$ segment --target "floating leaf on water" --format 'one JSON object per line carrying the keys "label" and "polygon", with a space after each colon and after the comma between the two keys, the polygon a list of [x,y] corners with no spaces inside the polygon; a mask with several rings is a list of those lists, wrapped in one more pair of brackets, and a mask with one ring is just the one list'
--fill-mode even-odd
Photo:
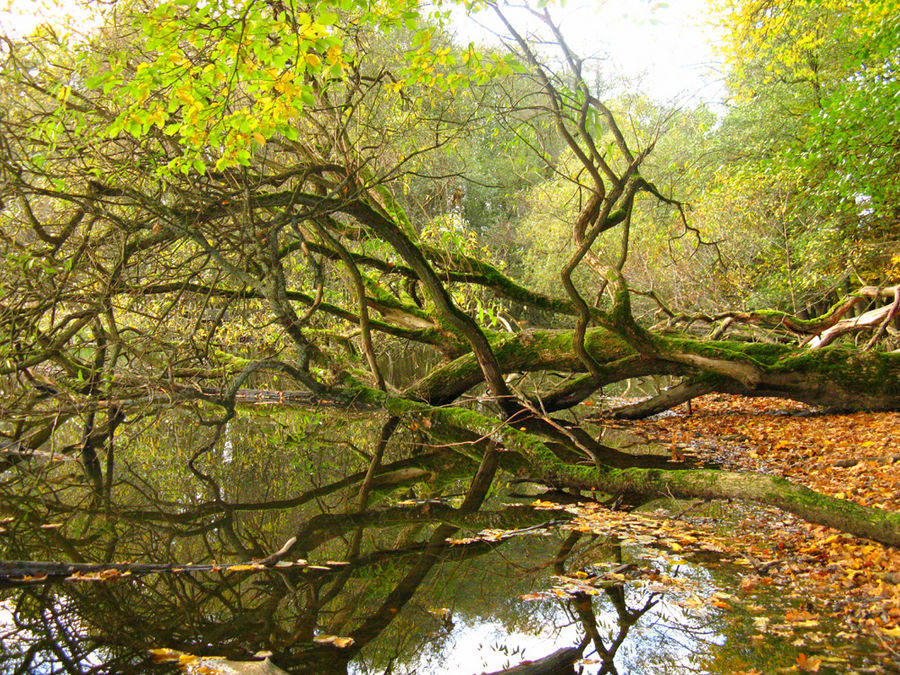
{"label": "floating leaf on water", "polygon": [[102,582],[114,580],[123,577],[131,576],[131,572],[111,569],[89,573],[75,572],[64,579],[67,581],[92,582]]}
{"label": "floating leaf on water", "polygon": [[750,576],[745,576],[742,580],[739,586],[740,591],[748,592],[754,589],[758,583],[758,579],[754,577]]}
{"label": "floating leaf on water", "polygon": [[41,581],[47,579],[48,575],[45,573],[40,574],[32,575],[25,575],[20,578],[13,578],[9,581],[20,582],[32,582]]}
{"label": "floating leaf on water", "polygon": [[565,507],[562,505],[553,502],[540,500],[539,499],[532,502],[531,506],[536,509],[543,510],[543,509],[552,510],[563,510]]}
{"label": "floating leaf on water", "polygon": [[320,644],[329,644],[339,648],[345,648],[351,646],[354,642],[353,637],[342,637],[331,635],[321,635],[314,637],[313,642]]}
{"label": "floating leaf on water", "polygon": [[168,648],[157,648],[148,650],[154,663],[171,662],[179,660],[184,653]]}
{"label": "floating leaf on water", "polygon": [[797,666],[799,670],[806,672],[818,672],[822,662],[821,658],[811,657],[807,657],[804,653],[800,653],[797,658]]}
{"label": "floating leaf on water", "polygon": [[785,613],[785,620],[791,622],[803,622],[812,621],[818,619],[820,615],[801,610],[790,610]]}
{"label": "floating leaf on water", "polygon": [[545,596],[541,593],[531,593],[527,594],[521,595],[519,597],[520,600],[530,601],[543,599]]}

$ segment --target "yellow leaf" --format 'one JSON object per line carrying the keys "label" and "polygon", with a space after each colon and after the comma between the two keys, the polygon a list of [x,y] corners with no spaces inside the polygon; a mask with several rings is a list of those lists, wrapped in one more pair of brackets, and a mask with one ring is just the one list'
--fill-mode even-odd
{"label": "yellow leaf", "polygon": [[345,648],[351,646],[354,642],[353,637],[342,637],[330,635],[322,635],[314,637],[313,641],[319,644],[330,644],[339,648]]}
{"label": "yellow leaf", "polygon": [[157,663],[171,661],[178,661],[184,653],[168,648],[157,648],[148,650],[154,663]]}
{"label": "yellow leaf", "polygon": [[24,575],[23,577],[11,579],[13,581],[27,582],[36,581],[41,581],[47,579],[48,575],[45,573],[41,574],[33,575]]}
{"label": "yellow leaf", "polygon": [[313,68],[317,68],[321,65],[321,61],[319,57],[314,53],[307,53],[305,58],[307,63]]}
{"label": "yellow leaf", "polygon": [[797,656],[797,667],[801,670],[807,672],[818,672],[822,662],[821,659],[814,657],[808,657],[802,653]]}
{"label": "yellow leaf", "polygon": [[266,138],[261,133],[257,132],[253,132],[252,136],[258,145],[263,146],[266,142]]}
{"label": "yellow leaf", "polygon": [[327,52],[327,56],[328,60],[331,65],[335,64],[340,58],[341,51],[341,47],[337,45],[333,45],[333,46],[329,48]]}

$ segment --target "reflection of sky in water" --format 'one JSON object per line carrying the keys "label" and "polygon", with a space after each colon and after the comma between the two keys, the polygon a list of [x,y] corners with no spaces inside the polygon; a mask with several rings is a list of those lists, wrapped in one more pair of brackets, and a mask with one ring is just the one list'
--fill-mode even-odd
{"label": "reflection of sky in water", "polygon": [[[797,648],[770,632],[753,644],[747,639],[757,617],[783,621],[785,597],[772,587],[772,605],[742,614],[708,607],[708,598],[716,591],[734,591],[747,569],[708,567],[667,558],[666,551],[586,534],[566,550],[570,532],[557,528],[547,536],[519,536],[496,546],[441,550],[435,565],[390,624],[366,644],[350,665],[353,675],[434,675],[492,672],[578,645],[586,634],[571,603],[554,597],[523,602],[519,596],[551,590],[556,559],[563,554],[566,573],[602,573],[628,562],[690,582],[670,593],[632,625],[615,657],[619,674],[653,675],[706,672],[712,664],[737,662],[772,673],[773,654],[788,653],[777,665],[792,665]],[[237,549],[234,540],[241,536],[272,552],[323,512],[353,510],[354,491],[256,511],[253,505],[302,496],[367,467],[344,445],[347,440],[371,452],[375,444],[363,442],[382,427],[364,416],[328,419],[292,412],[277,418],[241,418],[230,422],[217,446],[199,458],[200,467],[214,479],[224,502],[248,506],[227,528],[214,504],[209,486],[184,466],[189,453],[209,442],[211,435],[177,411],[162,416],[155,430],[118,445],[114,508],[138,509],[112,526],[105,519],[73,517],[66,502],[85,498],[66,480],[70,467],[57,465],[62,491],[43,467],[35,478],[23,473],[0,498],[10,508],[35,497],[62,510],[51,513],[65,528],[43,530],[22,516],[1,543],[8,558],[68,559],[73,553],[60,548],[60,534],[68,536],[82,558],[148,560],[179,563],[227,556],[232,561],[250,560],[254,553]],[[109,587],[67,583],[0,590],[0,675],[22,672],[45,674],[67,672],[54,650],[62,648],[80,670],[113,673],[146,673],[149,648],[168,647],[209,655],[232,649],[233,658],[245,659],[260,649],[274,651],[274,663],[303,664],[292,671],[306,674],[307,643],[292,637],[309,607],[309,624],[317,631],[350,635],[379,609],[387,596],[421,559],[414,545],[427,539],[434,523],[416,507],[411,523],[390,521],[363,533],[361,556],[384,552],[361,566],[323,607],[309,601],[310,584],[298,582],[295,594],[266,575],[228,576],[211,574],[136,577]],[[601,593],[593,598],[593,613],[606,646],[620,633],[613,600]],[[311,560],[344,560],[349,553],[340,528],[312,548]],[[633,612],[642,608],[655,584],[625,589],[626,606]],[[484,507],[485,514],[502,514],[509,496],[499,490]],[[332,656],[319,651],[326,675],[343,672],[337,649]],[[168,531],[168,517],[143,519],[144,507],[173,515],[177,532]],[[255,634],[256,620],[272,618],[273,633]],[[389,461],[406,461],[406,446],[399,444]],[[325,597],[337,576],[324,579],[317,598]],[[694,609],[684,610],[675,603],[692,598]],[[597,674],[603,665],[588,664],[583,672]],[[592,645],[585,648],[585,658],[598,659]],[[517,519],[504,516],[502,528],[509,528]],[[761,589],[751,597],[754,603],[764,602]],[[452,611],[442,622],[439,608]],[[36,657],[29,663],[24,655],[31,649]]]}
{"label": "reflection of sky in water", "polygon": [[[491,672],[514,666],[524,661],[540,659],[564,647],[577,646],[585,634],[583,627],[558,604],[551,623],[530,633],[515,631],[509,632],[502,622],[486,618],[456,619],[454,631],[434,649],[433,643],[404,664],[394,663],[391,672],[397,675],[430,674],[437,675]],[[642,617],[638,624],[632,628],[615,658],[616,666],[621,673],[667,673],[696,671],[691,662],[693,655],[703,651],[709,642],[720,643],[725,639],[704,627],[704,620],[687,617],[681,608],[664,600]],[[617,630],[615,612],[607,604],[605,616],[600,614],[601,600],[596,605],[599,633],[608,645]],[[350,666],[349,673],[359,675],[380,672],[358,663]],[[602,667],[600,663],[584,665],[583,673],[598,673]],[[587,646],[584,658],[599,660],[592,646]]]}
{"label": "reflection of sky in water", "polygon": [[[493,594],[477,612],[453,611],[451,632],[439,631],[408,658],[392,662],[389,671],[382,665],[375,667],[363,656],[350,665],[348,672],[354,675],[370,675],[387,672],[397,675],[461,675],[493,672],[518,665],[527,660],[541,659],[562,648],[578,646],[586,632],[568,601],[552,598],[517,602],[514,607],[518,614],[514,622],[498,620],[495,615],[511,615],[508,607],[501,609],[490,604],[499,598]],[[711,624],[717,610],[703,608],[687,611],[676,603],[693,595],[706,598],[718,589],[706,568],[681,563],[678,567],[656,558],[653,568],[680,578],[687,584],[677,591],[656,596],[659,602],[631,626],[613,661],[619,673],[650,674],[698,672],[695,656],[708,656],[708,648],[727,641]],[[619,634],[618,614],[609,598],[601,592],[592,599],[599,634],[607,649]],[[624,594],[629,611],[639,610],[651,596],[649,592],[629,585]],[[457,591],[457,597],[471,590],[472,596],[482,598],[484,579],[472,573]],[[598,674],[604,666],[591,643],[583,652],[583,658],[599,662],[583,665],[583,674]],[[509,594],[518,594],[522,591],[509,584]],[[546,589],[553,585],[545,571]],[[496,583],[503,584],[509,580],[497,578]],[[640,551],[654,555],[654,550]]]}
{"label": "reflection of sky in water", "polygon": [[483,671],[491,671],[514,665],[524,660],[541,658],[561,647],[576,644],[580,639],[579,630],[573,626],[560,628],[549,626],[546,632],[532,635],[518,632],[508,633],[504,623],[484,618],[470,621],[459,619],[453,632],[438,650],[428,649],[419,653],[418,659],[407,664],[405,670],[397,670],[398,673],[479,673]]}
{"label": "reflection of sky in water", "polygon": [[[79,672],[90,672],[102,666],[104,659],[98,651],[91,649],[85,652],[77,639],[84,631],[72,613],[66,611],[66,601],[55,596],[42,611],[42,619],[45,625],[51,627],[60,637],[53,646],[53,650],[36,651],[32,657],[27,672],[36,675],[48,675],[70,671],[71,666],[79,668]],[[32,632],[17,626],[13,601],[0,599],[0,673],[18,673],[24,671],[7,669],[6,660],[18,665],[16,656],[20,658],[26,655],[38,639]],[[63,667],[61,657],[65,658],[67,664]],[[73,640],[65,638],[77,638]]]}

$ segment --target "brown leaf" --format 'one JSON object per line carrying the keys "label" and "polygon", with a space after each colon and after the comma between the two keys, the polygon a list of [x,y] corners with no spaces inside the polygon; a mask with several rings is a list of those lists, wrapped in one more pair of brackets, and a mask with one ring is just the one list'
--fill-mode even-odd
{"label": "brown leaf", "polygon": [[813,657],[808,657],[802,653],[797,656],[797,665],[800,670],[806,672],[818,672],[822,662],[821,658]]}

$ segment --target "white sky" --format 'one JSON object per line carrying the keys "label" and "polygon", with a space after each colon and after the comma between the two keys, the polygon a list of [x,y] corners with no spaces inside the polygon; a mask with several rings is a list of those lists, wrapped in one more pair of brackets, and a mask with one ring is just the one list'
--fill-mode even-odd
{"label": "white sky", "polygon": [[[562,24],[563,32],[581,56],[608,56],[604,70],[638,82],[644,91],[659,101],[684,103],[698,99],[714,103],[725,98],[721,75],[715,71],[720,65],[712,46],[718,37],[709,20],[706,0],[670,0],[666,3],[655,0],[568,0],[563,8],[556,7],[553,14]],[[89,0],[80,3],[76,0],[0,0],[0,34],[19,36],[30,33],[44,17],[67,14],[75,19],[72,24],[78,32],[90,29],[92,12],[87,8]],[[470,21],[458,19],[454,22],[460,41],[490,42],[490,32]],[[487,11],[476,17],[495,30],[498,24]]]}
{"label": "white sky", "polygon": [[73,30],[80,32],[89,30],[95,21],[96,10],[91,8],[87,2],[78,2],[73,0],[0,0],[0,34],[17,37],[29,34],[41,23],[49,21],[55,25],[69,24]]}
{"label": "white sky", "polygon": [[[638,83],[644,91],[661,102],[685,102],[698,99],[712,102],[723,100],[725,93],[721,70],[721,60],[716,56],[713,45],[720,39],[719,32],[712,26],[706,0],[671,0],[665,3],[654,0],[568,0],[563,7],[553,7],[551,14],[561,25],[563,34],[580,56],[605,58],[602,69]],[[487,12],[482,12],[474,17],[483,23],[483,28],[461,19],[455,21],[460,41],[495,42],[490,31],[502,32],[499,21]],[[531,25],[537,28],[538,22],[532,21]]]}

